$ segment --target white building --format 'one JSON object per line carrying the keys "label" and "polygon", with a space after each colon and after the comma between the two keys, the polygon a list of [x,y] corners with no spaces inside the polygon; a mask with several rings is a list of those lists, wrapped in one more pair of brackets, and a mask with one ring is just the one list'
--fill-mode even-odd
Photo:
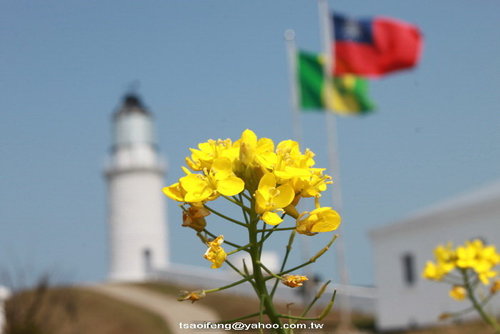
{"label": "white building", "polygon": [[110,266],[108,278],[111,280],[128,281],[144,280],[152,269],[159,268],[166,268],[168,264],[166,218],[166,199],[160,190],[164,187],[165,165],[158,152],[153,127],[152,115],[143,105],[137,96],[130,94],[124,97],[123,103],[113,115],[113,140],[110,154],[110,158],[105,170],[105,175],[108,187],[108,215],[109,237],[108,241]]}
{"label": "white building", "polygon": [[[468,307],[467,301],[457,302],[448,296],[449,285],[430,281],[421,278],[421,273],[427,260],[433,260],[433,250],[437,245],[452,241],[455,245],[474,238],[480,238],[487,243],[496,245],[500,249],[500,180],[488,186],[455,198],[425,210],[396,223],[372,230],[370,234],[374,246],[375,283],[378,289],[377,314],[377,325],[380,330],[392,330],[433,325],[438,323],[437,319],[440,314],[457,311]],[[492,300],[491,311],[500,314],[500,298],[496,297]]]}

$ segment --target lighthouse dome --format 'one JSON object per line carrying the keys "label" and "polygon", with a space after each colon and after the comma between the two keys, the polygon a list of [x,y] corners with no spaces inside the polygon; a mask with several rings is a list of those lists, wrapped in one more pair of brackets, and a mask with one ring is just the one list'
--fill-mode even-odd
{"label": "lighthouse dome", "polygon": [[147,145],[156,146],[155,136],[153,126],[152,114],[144,107],[140,98],[134,94],[127,94],[124,98],[122,103],[114,115],[114,131],[113,146],[115,149],[120,147],[147,144]]}

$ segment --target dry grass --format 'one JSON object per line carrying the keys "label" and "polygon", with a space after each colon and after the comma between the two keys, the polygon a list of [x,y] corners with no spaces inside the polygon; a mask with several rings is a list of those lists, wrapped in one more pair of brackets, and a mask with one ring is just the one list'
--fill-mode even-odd
{"label": "dry grass", "polygon": [[8,324],[5,334],[124,334],[162,334],[169,333],[161,318],[142,309],[82,288],[46,288],[40,286],[33,290],[22,292],[13,296],[6,304],[6,312]]}
{"label": "dry grass", "polygon": [[[222,320],[227,320],[236,318],[259,311],[259,301],[255,298],[222,292],[218,292],[210,295],[196,303],[206,306],[214,310]],[[190,290],[189,287],[180,288],[163,282],[150,282],[141,284],[140,286],[165,294],[172,296],[178,296],[180,290]],[[354,314],[353,318],[356,326],[360,329],[365,329],[372,330],[374,327],[373,317],[360,314]],[[330,333],[336,328],[339,321],[339,316],[338,312],[332,311],[326,318],[321,321],[315,321],[323,323],[325,332]],[[278,304],[277,308],[280,313],[286,314],[290,312],[295,315],[300,314],[303,308],[301,305],[294,305]],[[323,310],[320,308],[311,310],[308,316],[313,317],[318,315]],[[259,321],[258,317],[246,319],[242,322],[250,323]],[[322,331],[315,331],[319,333]]]}

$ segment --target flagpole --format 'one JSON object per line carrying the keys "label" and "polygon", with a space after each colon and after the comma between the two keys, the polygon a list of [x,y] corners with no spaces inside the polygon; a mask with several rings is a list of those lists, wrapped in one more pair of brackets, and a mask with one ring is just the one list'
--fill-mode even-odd
{"label": "flagpole", "polygon": [[[289,69],[290,92],[291,100],[291,105],[293,125],[293,135],[295,140],[300,144],[302,144],[302,126],[299,103],[299,91],[297,83],[298,82],[297,63],[297,49],[295,37],[295,31],[291,29],[287,29],[284,34],[286,44]],[[310,258],[309,238],[301,238],[301,251],[303,260],[306,261]],[[304,304],[307,304],[313,292],[307,284],[305,287],[305,292],[303,296],[303,300]],[[309,275],[309,272],[305,273]]]}
{"label": "flagpole", "polygon": [[292,29],[287,29],[284,34],[286,44],[289,69],[290,94],[291,98],[291,106],[293,126],[293,135],[295,140],[300,143],[302,142],[302,127],[300,118],[299,101],[297,82],[297,50],[295,38],[295,31]]}
{"label": "flagpole", "polygon": [[[325,113],[328,144],[328,152],[330,169],[334,179],[334,184],[332,188],[332,203],[334,208],[342,213],[342,196],[340,174],[340,167],[338,149],[338,135],[337,124],[335,115],[330,112]],[[327,83],[331,85],[331,81],[333,70],[335,53],[334,32],[327,0],[318,0],[318,5],[320,21],[320,26],[322,33],[322,37],[323,51],[325,55],[324,74]],[[349,278],[345,260],[345,247],[344,240],[346,239],[342,237],[337,240],[336,245],[337,270],[340,276],[340,282],[346,288],[349,284]],[[339,295],[341,308],[340,312],[339,331],[349,331],[352,323],[351,314],[350,296],[345,293]],[[331,89],[327,89],[327,94],[326,99],[332,102]]]}

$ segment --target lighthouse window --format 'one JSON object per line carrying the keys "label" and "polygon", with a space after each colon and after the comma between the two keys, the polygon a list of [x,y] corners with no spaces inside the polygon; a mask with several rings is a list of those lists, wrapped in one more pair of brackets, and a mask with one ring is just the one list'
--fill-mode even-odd
{"label": "lighthouse window", "polygon": [[147,272],[151,271],[152,267],[152,253],[150,249],[148,248],[147,248],[143,250],[143,258],[144,268],[146,272]]}
{"label": "lighthouse window", "polygon": [[415,259],[414,255],[410,253],[405,253],[402,258],[403,274],[403,279],[407,286],[411,286],[415,284],[416,280],[415,271]]}

